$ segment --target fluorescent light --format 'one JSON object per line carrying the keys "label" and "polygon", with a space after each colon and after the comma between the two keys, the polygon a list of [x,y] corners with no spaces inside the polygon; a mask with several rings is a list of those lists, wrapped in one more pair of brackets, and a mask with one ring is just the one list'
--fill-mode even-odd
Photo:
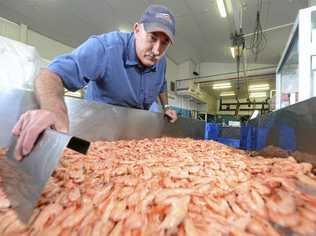
{"label": "fluorescent light", "polygon": [[228,86],[223,86],[215,87],[213,86],[214,91],[215,90],[222,89],[227,89],[233,87],[230,85]]}
{"label": "fluorescent light", "polygon": [[252,84],[254,85],[249,85],[249,88],[257,88],[260,87],[258,88],[264,87],[268,87],[271,85],[267,84]]}
{"label": "fluorescent light", "polygon": [[213,84],[213,89],[222,89],[231,88],[231,84],[229,83],[219,83],[217,84]]}
{"label": "fluorescent light", "polygon": [[252,98],[262,98],[267,96],[266,92],[252,92],[254,93],[250,93],[249,97]]}
{"label": "fluorescent light", "polygon": [[263,91],[268,90],[270,89],[270,85],[268,84],[258,84],[256,85],[249,85],[248,90],[251,91]]}
{"label": "fluorescent light", "polygon": [[234,59],[235,59],[235,47],[230,47],[231,54]]}
{"label": "fluorescent light", "polygon": [[227,83],[217,83],[213,84],[213,87],[217,87],[226,86],[231,86],[231,83],[229,82],[225,82]]}
{"label": "fluorescent light", "polygon": [[261,88],[256,88],[248,89],[248,91],[266,91],[270,89],[269,87],[263,87]]}
{"label": "fluorescent light", "polygon": [[227,15],[225,6],[224,1],[225,0],[217,0],[217,4],[219,11],[220,14],[222,18],[225,18]]}
{"label": "fluorescent light", "polygon": [[221,92],[220,95],[222,97],[231,96],[235,96],[235,92],[233,91],[229,91],[225,92]]}
{"label": "fluorescent light", "polygon": [[227,89],[233,87],[230,85],[226,85],[228,86],[213,86],[214,91],[215,90],[220,89]]}

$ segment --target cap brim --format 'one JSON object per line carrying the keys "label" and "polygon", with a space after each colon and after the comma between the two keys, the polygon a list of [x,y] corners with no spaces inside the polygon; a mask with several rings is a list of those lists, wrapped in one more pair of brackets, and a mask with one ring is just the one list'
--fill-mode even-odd
{"label": "cap brim", "polygon": [[175,43],[175,39],[173,34],[165,25],[157,23],[143,23],[145,31],[148,32],[162,32],[167,35],[173,45]]}

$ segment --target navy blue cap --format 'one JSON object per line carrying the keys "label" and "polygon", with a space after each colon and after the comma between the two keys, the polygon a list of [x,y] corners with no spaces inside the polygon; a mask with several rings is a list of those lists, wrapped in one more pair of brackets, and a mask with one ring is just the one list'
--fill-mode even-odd
{"label": "navy blue cap", "polygon": [[143,23],[145,31],[148,32],[161,32],[165,33],[173,44],[175,43],[175,18],[173,14],[166,6],[160,5],[150,5],[145,11],[142,17],[141,18],[140,22]]}

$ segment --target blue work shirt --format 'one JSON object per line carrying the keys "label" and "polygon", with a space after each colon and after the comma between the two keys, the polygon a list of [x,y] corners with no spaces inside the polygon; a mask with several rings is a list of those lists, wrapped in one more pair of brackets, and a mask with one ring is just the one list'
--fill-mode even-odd
{"label": "blue work shirt", "polygon": [[111,32],[104,34],[91,37],[71,53],[60,56],[53,60],[48,69],[56,73],[62,80],[65,87],[71,91],[75,91],[86,86],[85,98],[89,100],[122,106],[148,110],[150,106],[156,99],[160,93],[166,91],[166,81],[165,77],[166,67],[166,60],[165,56],[158,61],[154,66],[148,67],[143,67],[137,58],[135,44],[135,37],[134,33]]}

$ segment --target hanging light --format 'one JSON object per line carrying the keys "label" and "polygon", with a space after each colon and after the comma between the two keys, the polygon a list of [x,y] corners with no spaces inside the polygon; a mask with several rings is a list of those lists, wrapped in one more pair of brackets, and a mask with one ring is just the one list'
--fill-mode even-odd
{"label": "hanging light", "polygon": [[224,0],[217,0],[217,4],[219,11],[220,14],[222,18],[226,18],[227,16],[226,8],[225,5]]}
{"label": "hanging light", "polygon": [[268,84],[258,84],[254,85],[249,85],[248,90],[249,91],[265,91],[270,89],[270,85]]}
{"label": "hanging light", "polygon": [[220,94],[220,97],[224,97],[235,96],[235,92],[233,91],[229,91],[225,92],[221,92]]}
{"label": "hanging light", "polygon": [[214,90],[219,89],[225,89],[233,87],[231,85],[231,83],[227,82],[229,83],[219,83],[213,84],[213,89],[216,89]]}
{"label": "hanging light", "polygon": [[262,98],[267,97],[267,93],[265,92],[252,92],[254,93],[250,93],[249,96],[251,98]]}

